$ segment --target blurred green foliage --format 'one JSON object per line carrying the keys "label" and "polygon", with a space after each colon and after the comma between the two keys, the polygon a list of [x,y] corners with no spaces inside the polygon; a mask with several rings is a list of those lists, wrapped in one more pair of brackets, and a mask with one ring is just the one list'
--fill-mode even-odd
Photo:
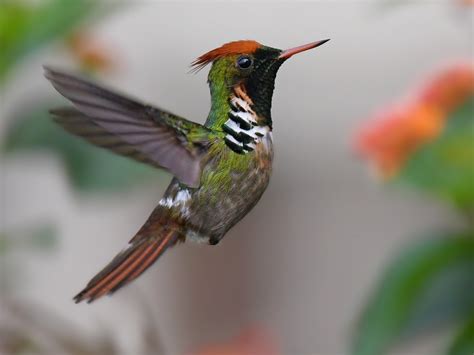
{"label": "blurred green foliage", "polygon": [[[153,169],[90,146],[86,143],[67,134],[54,125],[47,112],[54,104],[39,103],[23,114],[9,118],[10,123],[2,149],[3,153],[8,154],[13,152],[42,149],[48,150],[60,156],[74,187],[84,191],[95,191],[120,189],[154,176]],[[24,58],[53,40],[64,39],[79,27],[83,20],[97,11],[99,2],[91,0],[58,0],[26,1],[8,0],[0,3],[0,41],[2,52],[0,59],[0,86],[6,82],[7,74]]]}
{"label": "blurred green foliage", "polygon": [[[90,10],[92,3],[89,1],[77,0],[24,1],[18,0],[1,0],[0,6],[0,90],[4,89],[9,74],[23,59],[52,40],[68,34]],[[23,247],[37,249],[50,249],[56,242],[56,231],[53,225],[46,223],[33,227],[32,231],[2,231],[0,238],[0,257],[17,247]],[[8,275],[4,265],[1,276],[4,280]]]}
{"label": "blurred green foliage", "polygon": [[[111,191],[128,187],[147,180],[153,177],[157,178],[160,176],[166,179],[166,173],[160,172],[153,168],[116,155],[105,150],[95,147],[68,133],[54,123],[47,112],[47,107],[36,107],[34,109],[13,119],[12,124],[8,130],[2,150],[6,155],[20,151],[37,151],[38,149],[52,152],[60,157],[73,186],[81,191]],[[54,107],[54,105],[47,106]]]}
{"label": "blurred green foliage", "polygon": [[452,202],[462,209],[470,211],[474,211],[474,97],[472,97],[457,109],[447,121],[447,125],[440,137],[416,151],[403,169],[399,178],[400,182],[412,185],[419,189],[432,193],[437,196]]}
{"label": "blurred green foliage", "polygon": [[54,39],[63,38],[71,33],[74,28],[95,8],[98,2],[91,0],[49,0],[43,1],[1,0],[0,5],[0,88],[5,82],[10,71],[23,59],[28,55],[39,49]]}
{"label": "blurred green foliage", "polygon": [[451,345],[448,350],[448,355],[470,355],[474,354],[474,311],[469,320],[464,324]]}
{"label": "blurred green foliage", "polygon": [[[404,333],[413,336],[418,328],[430,327],[454,318],[469,315],[468,310],[474,310],[474,232],[458,235],[450,235],[418,241],[413,245],[408,246],[396,259],[392,261],[382,276],[374,293],[368,303],[357,326],[357,332],[353,349],[353,353],[359,355],[375,355],[382,354]],[[403,330],[407,328],[411,328],[409,332]]]}

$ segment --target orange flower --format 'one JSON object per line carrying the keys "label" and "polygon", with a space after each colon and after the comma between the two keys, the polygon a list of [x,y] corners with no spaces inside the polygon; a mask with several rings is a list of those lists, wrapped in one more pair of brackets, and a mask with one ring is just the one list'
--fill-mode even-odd
{"label": "orange flower", "polygon": [[111,69],[114,65],[114,61],[111,54],[109,52],[105,47],[91,36],[83,32],[76,32],[67,39],[67,45],[78,60],[83,69],[94,71],[102,71]]}
{"label": "orange flower", "polygon": [[428,104],[438,107],[448,113],[454,109],[466,99],[470,95],[474,94],[474,70],[472,64],[464,63],[452,67],[442,72],[437,76],[433,78],[429,84],[421,91],[420,100],[424,101]]}
{"label": "orange flower", "polygon": [[449,68],[436,76],[416,94],[410,102],[387,109],[373,117],[366,126],[362,127],[356,136],[356,151],[370,160],[375,166],[377,172],[384,178],[392,178],[399,172],[408,158],[420,147],[439,136],[445,126],[445,122],[451,112],[466,100],[469,96],[474,95],[474,67],[469,64],[460,64]]}
{"label": "orange flower", "polygon": [[232,340],[226,343],[206,346],[197,351],[190,353],[190,355],[276,355],[280,354],[277,348],[275,339],[262,329],[258,327],[253,326],[241,332],[241,334]]}

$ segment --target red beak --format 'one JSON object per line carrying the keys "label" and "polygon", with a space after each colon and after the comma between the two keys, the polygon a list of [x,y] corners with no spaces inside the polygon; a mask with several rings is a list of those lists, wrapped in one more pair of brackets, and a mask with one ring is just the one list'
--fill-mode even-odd
{"label": "red beak", "polygon": [[289,49],[283,51],[278,58],[279,59],[287,59],[294,55],[295,54],[311,49],[315,48],[329,41],[329,39],[325,39],[325,40],[318,41],[307,44],[293,48]]}

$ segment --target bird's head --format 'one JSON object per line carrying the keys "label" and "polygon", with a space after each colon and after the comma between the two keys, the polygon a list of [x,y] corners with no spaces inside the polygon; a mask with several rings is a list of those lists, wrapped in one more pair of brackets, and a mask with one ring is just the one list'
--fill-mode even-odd
{"label": "bird's head", "polygon": [[240,90],[248,99],[258,115],[271,120],[270,115],[271,104],[276,74],[282,63],[295,54],[320,46],[329,40],[322,40],[286,50],[282,50],[266,46],[252,40],[242,40],[225,44],[200,56],[191,65],[196,70],[200,70],[208,64],[212,63],[208,78],[211,89],[212,101],[229,98],[233,91]]}

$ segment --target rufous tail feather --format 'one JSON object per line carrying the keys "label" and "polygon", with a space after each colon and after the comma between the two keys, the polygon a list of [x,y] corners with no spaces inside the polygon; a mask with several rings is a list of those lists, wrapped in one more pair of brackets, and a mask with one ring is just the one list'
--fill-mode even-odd
{"label": "rufous tail feather", "polygon": [[106,294],[111,294],[138,277],[160,257],[167,248],[173,245],[178,241],[179,233],[173,229],[165,229],[163,235],[158,237],[140,238],[134,237],[127,248],[120,253],[99,273],[87,284],[86,288],[74,297],[74,301],[78,303],[85,300],[89,303]]}

